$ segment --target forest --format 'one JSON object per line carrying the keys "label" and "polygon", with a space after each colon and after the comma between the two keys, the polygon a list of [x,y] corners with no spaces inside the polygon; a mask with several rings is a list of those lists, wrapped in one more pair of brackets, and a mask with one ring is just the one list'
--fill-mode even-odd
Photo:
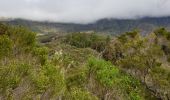
{"label": "forest", "polygon": [[83,32],[78,32],[60,35],[60,34],[55,35],[52,39],[43,35],[39,36],[34,32],[22,26],[14,26],[1,23],[0,26],[0,100],[170,100],[170,32],[164,28],[161,27],[146,35],[141,35],[139,31],[136,30],[128,32],[115,36],[103,34],[99,34],[94,32],[89,33]]}

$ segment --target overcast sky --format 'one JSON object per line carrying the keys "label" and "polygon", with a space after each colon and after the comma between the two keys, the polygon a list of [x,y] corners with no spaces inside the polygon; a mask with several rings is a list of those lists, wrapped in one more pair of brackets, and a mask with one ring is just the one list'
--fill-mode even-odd
{"label": "overcast sky", "polygon": [[127,19],[144,17],[148,16],[152,17],[169,16],[170,16],[170,0],[0,0],[0,17],[5,17],[20,18],[36,20],[40,21],[42,20],[46,20],[58,22],[67,22],[82,23],[86,23],[93,22],[100,19],[107,18],[116,18],[120,19],[122,18]]}

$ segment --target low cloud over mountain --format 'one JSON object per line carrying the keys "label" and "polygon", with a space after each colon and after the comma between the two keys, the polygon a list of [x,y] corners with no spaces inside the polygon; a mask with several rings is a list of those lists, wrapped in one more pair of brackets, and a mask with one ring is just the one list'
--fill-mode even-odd
{"label": "low cloud over mountain", "polygon": [[155,17],[170,16],[170,0],[0,0],[0,17],[21,18],[35,20],[41,21],[44,20],[59,22],[63,22],[82,23],[88,23],[93,22],[100,19],[106,18],[127,19],[132,19],[144,17]]}

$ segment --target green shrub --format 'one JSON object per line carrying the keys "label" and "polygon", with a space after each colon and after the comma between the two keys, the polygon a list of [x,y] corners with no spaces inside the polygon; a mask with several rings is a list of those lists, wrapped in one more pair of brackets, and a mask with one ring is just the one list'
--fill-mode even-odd
{"label": "green shrub", "polygon": [[97,80],[103,85],[107,87],[109,87],[113,86],[114,83],[116,83],[117,79],[119,76],[119,70],[109,62],[105,61],[101,59],[97,59],[92,57],[92,58],[89,59],[88,66],[88,71],[90,74],[94,74]]}
{"label": "green shrub", "polygon": [[0,82],[1,80],[0,88],[1,92],[4,91],[11,89],[11,88],[14,89],[19,85],[23,77],[28,74],[29,68],[30,70],[30,65],[25,64],[21,63],[10,63],[9,65],[5,66],[0,66]]}
{"label": "green shrub", "polygon": [[49,51],[47,47],[37,47],[35,48],[34,49],[33,54],[39,58],[41,65],[43,65],[47,62],[48,58],[48,55]]}
{"label": "green shrub", "polygon": [[60,92],[65,89],[65,82],[64,77],[60,71],[58,67],[52,65],[47,63],[48,64],[46,64],[42,66],[41,67],[39,70],[33,70],[30,78],[31,78],[32,81],[34,85],[36,92],[37,93],[43,93],[47,91],[47,89],[50,89],[50,92],[52,96],[57,96],[62,93]]}
{"label": "green shrub", "polygon": [[[107,89],[107,91],[112,91],[111,89],[119,91],[121,94],[125,96],[125,98],[129,98],[135,100],[140,100],[144,97],[142,97],[140,89],[142,88],[139,80],[136,79],[131,76],[128,75],[120,72],[119,69],[114,66],[109,62],[105,61],[101,59],[98,59],[93,57],[89,59],[88,66],[88,72],[87,74],[91,76],[89,77],[94,77],[94,79],[100,83],[102,86],[103,84],[104,89]],[[101,87],[100,88],[101,90]],[[127,96],[129,97],[126,97]]]}
{"label": "green shrub", "polygon": [[12,50],[12,42],[7,35],[0,35],[0,58],[7,56],[9,56]]}
{"label": "green shrub", "polygon": [[75,69],[77,68],[72,69],[75,71],[70,71],[69,74],[66,75],[68,75],[66,79],[66,83],[68,88],[69,88],[74,86],[83,88],[87,83],[86,75],[85,70],[84,68],[79,69],[81,68],[77,69],[79,68]]}

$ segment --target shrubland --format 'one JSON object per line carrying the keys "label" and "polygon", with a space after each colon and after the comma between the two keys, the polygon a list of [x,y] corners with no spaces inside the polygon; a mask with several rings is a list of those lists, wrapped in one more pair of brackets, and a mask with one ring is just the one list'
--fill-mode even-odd
{"label": "shrubland", "polygon": [[[158,29],[146,36],[141,36],[138,31],[127,32],[118,36],[112,36],[100,35],[96,33],[73,33],[55,37],[49,41],[50,36],[40,37],[33,32],[23,27],[19,27],[2,24],[0,24],[0,99],[3,100],[155,100],[159,99],[166,100],[170,100],[170,70],[169,66],[170,58],[170,42],[169,38],[170,32],[163,28]],[[47,39],[47,42],[43,42]]]}

